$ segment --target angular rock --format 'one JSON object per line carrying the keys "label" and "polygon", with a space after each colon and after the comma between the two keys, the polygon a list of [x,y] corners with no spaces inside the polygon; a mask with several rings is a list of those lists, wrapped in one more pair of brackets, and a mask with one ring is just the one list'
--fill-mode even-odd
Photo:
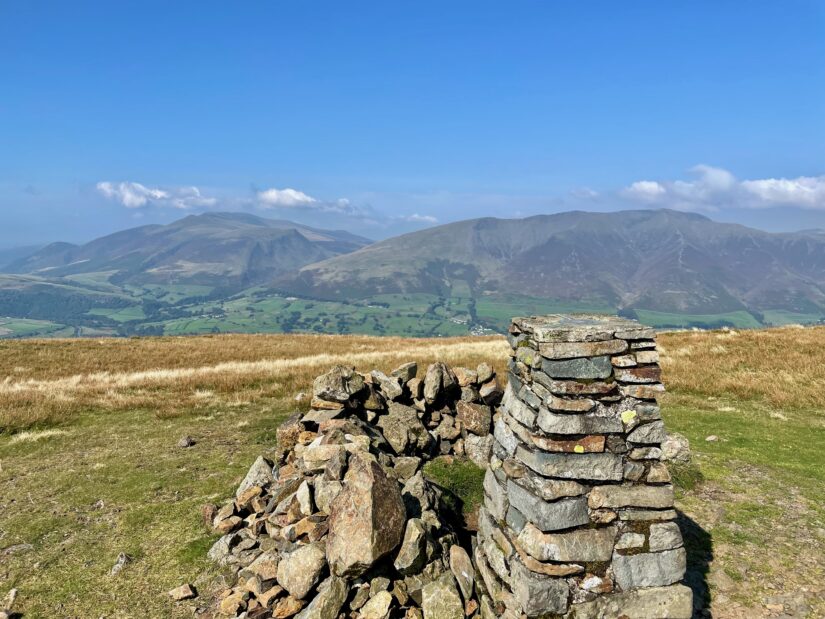
{"label": "angular rock", "polygon": [[658,587],[673,584],[682,579],[686,569],[686,553],[684,547],[656,553],[644,553],[632,555],[623,555],[615,554],[612,562],[615,579],[622,590],[627,590],[643,587]]}
{"label": "angular rock", "polygon": [[422,600],[421,605],[424,619],[464,619],[464,607],[451,575],[446,574],[438,579],[425,585],[421,591]]}
{"label": "angular rock", "polygon": [[383,373],[377,370],[372,370],[371,375],[373,381],[378,383],[382,394],[389,400],[394,400],[400,397],[403,393],[403,390],[399,377],[390,377]]}
{"label": "angular rock", "polygon": [[365,385],[364,378],[352,368],[340,365],[334,367],[327,373],[316,378],[313,384],[313,393],[315,397],[321,400],[344,403],[363,390]]}
{"label": "angular rock", "polygon": [[650,552],[657,552],[674,549],[683,545],[683,541],[680,529],[675,522],[667,522],[663,523],[655,523],[650,525],[649,542],[649,548]]}
{"label": "angular rock", "polygon": [[368,600],[360,610],[360,615],[361,619],[383,619],[388,616],[390,608],[393,602],[393,595],[387,591],[381,591]]}
{"label": "angular rock", "polygon": [[494,377],[480,386],[479,391],[479,396],[481,397],[482,401],[489,405],[497,405],[502,396],[502,391],[495,377]]}
{"label": "angular rock", "polygon": [[392,376],[400,379],[402,383],[406,383],[416,377],[418,366],[416,362],[408,362],[392,370],[391,375]]}
{"label": "angular rock", "polygon": [[494,427],[494,437],[502,448],[506,451],[508,455],[512,456],[515,452],[520,443],[518,439],[513,432],[500,416],[495,422]]}
{"label": "angular rock", "polygon": [[526,552],[539,561],[578,562],[594,562],[609,561],[612,555],[617,528],[613,526],[591,529],[581,529],[564,533],[543,533],[538,527],[528,523],[518,536],[518,543]]}
{"label": "angular rock", "polygon": [[621,394],[627,397],[644,400],[655,400],[656,398],[664,393],[664,385],[660,384],[630,384],[620,385],[619,389]]}
{"label": "angular rock", "polygon": [[264,552],[251,563],[246,569],[253,574],[258,575],[263,581],[277,579],[277,572],[280,561],[279,554],[272,552]]}
{"label": "angular rock", "polygon": [[512,592],[524,613],[529,617],[538,617],[549,614],[560,614],[566,612],[568,605],[569,588],[565,580],[536,573],[530,570],[518,560],[513,560],[512,565]]}
{"label": "angular rock", "polygon": [[667,436],[663,421],[655,421],[653,422],[644,424],[639,426],[628,435],[627,440],[632,443],[641,444],[659,444],[666,440]]}
{"label": "angular rock", "polygon": [[471,559],[464,548],[456,544],[450,547],[449,560],[450,568],[464,600],[469,601],[473,593],[475,574]]}
{"label": "angular rock", "polygon": [[606,486],[597,486],[591,489],[588,499],[588,506],[594,509],[601,508],[639,507],[643,508],[662,509],[673,507],[674,497],[673,487],[669,485],[660,486],[638,485],[608,485]]}
{"label": "angular rock", "polygon": [[575,399],[563,398],[551,394],[545,401],[547,408],[553,411],[582,413],[587,412],[593,409],[597,403],[593,400],[588,398],[579,398]]}
{"label": "angular rock", "polygon": [[198,594],[194,587],[190,584],[184,584],[169,591],[168,594],[171,599],[175,601],[179,601],[196,598]]}
{"label": "angular rock", "polygon": [[614,393],[617,387],[616,383],[612,382],[591,381],[583,382],[568,380],[554,380],[541,373],[537,373],[535,377],[536,381],[534,385],[540,385],[545,388],[551,393],[558,395],[572,396],[583,395],[588,395],[605,396]]}
{"label": "angular rock", "polygon": [[315,483],[315,501],[319,510],[324,513],[329,513],[331,503],[343,488],[343,483],[336,480],[329,480],[322,478],[318,478]]}
{"label": "angular rock", "polygon": [[273,468],[273,463],[260,456],[255,461],[236,491],[236,498],[253,486],[264,486],[274,481]]}
{"label": "angular rock", "polygon": [[658,383],[661,379],[661,369],[657,366],[647,366],[628,368],[615,368],[614,373],[617,381],[629,383]]}
{"label": "angular rock", "polygon": [[641,364],[653,364],[659,362],[659,353],[654,350],[641,350],[635,353],[636,361]]}
{"label": "angular rock", "polygon": [[394,469],[400,481],[406,481],[415,475],[421,465],[422,460],[418,457],[408,456],[403,457],[397,457],[395,461]]}
{"label": "angular rock", "polygon": [[345,580],[335,576],[331,576],[324,581],[318,588],[316,595],[307,607],[297,615],[297,619],[336,619],[340,610],[343,605],[347,595],[347,586]]}
{"label": "angular rock", "polygon": [[427,540],[426,528],[421,520],[417,518],[413,518],[407,521],[404,535],[401,546],[395,559],[393,565],[401,574],[406,575],[419,572],[427,560],[426,550]]}
{"label": "angular rock", "polygon": [[509,384],[505,390],[501,405],[501,410],[526,427],[529,428],[533,426],[536,420],[536,412],[519,399]]}
{"label": "angular rock", "polygon": [[275,619],[285,619],[294,616],[305,606],[305,602],[292,597],[291,595],[278,600],[275,604],[272,611],[272,617]]}
{"label": "angular rock", "polygon": [[662,456],[662,460],[686,463],[690,462],[691,454],[689,442],[687,438],[681,434],[673,432],[668,434],[666,439],[661,443]]}
{"label": "angular rock", "polygon": [[599,480],[620,481],[623,477],[623,470],[622,457],[611,453],[577,454],[556,454],[531,451],[519,446],[516,451],[516,457],[533,470],[541,475],[548,477],[556,477],[564,479]]}
{"label": "angular rock", "polygon": [[539,435],[533,434],[530,437],[533,444],[541,450],[549,452],[572,453],[599,453],[604,451],[605,443],[605,437],[602,435],[590,435],[574,440],[573,439],[561,440],[553,439]]}
{"label": "angular rock", "polygon": [[479,436],[485,436],[489,434],[491,430],[492,418],[492,413],[489,406],[460,401],[456,405],[457,418],[465,429],[469,432]]}
{"label": "angular rock", "polygon": [[680,584],[664,587],[647,588],[599,597],[592,601],[574,605],[563,619],[602,619],[621,616],[630,619],[648,619],[652,618],[673,619],[691,619],[693,613],[692,592],[690,588]]}
{"label": "angular rock", "polygon": [[590,523],[586,497],[581,497],[561,499],[553,502],[547,502],[523,488],[510,479],[507,484],[507,493],[510,504],[518,510],[528,521],[533,523],[543,531],[553,531]]}
{"label": "angular rock", "polygon": [[361,457],[352,457],[345,479],[344,488],[330,504],[329,533],[327,541],[327,559],[335,576],[356,576],[362,574],[378,560],[392,552],[400,544],[405,528],[406,512],[396,480],[389,478],[377,462],[368,461]]}
{"label": "angular rock", "polygon": [[549,359],[566,359],[582,357],[596,357],[621,353],[628,349],[628,345],[626,341],[617,339],[592,342],[555,342],[543,343],[539,345],[539,351],[542,356]]}
{"label": "angular rock", "polygon": [[297,599],[304,599],[318,582],[326,565],[325,546],[323,542],[317,542],[312,544],[301,546],[292,552],[282,556],[277,568],[277,582],[293,597]]}
{"label": "angular rock", "polygon": [[484,476],[483,485],[484,490],[489,500],[486,504],[494,518],[500,520],[504,520],[509,506],[507,493],[495,476],[492,469],[488,468]]}
{"label": "angular rock", "polygon": [[623,432],[623,426],[619,416],[606,416],[600,414],[596,411],[582,414],[563,414],[553,413],[543,407],[539,412],[537,419],[538,427],[550,434],[605,434]]}
{"label": "angular rock", "polygon": [[477,383],[482,384],[486,383],[494,376],[494,372],[491,366],[486,363],[481,363],[477,368]]}
{"label": "angular rock", "polygon": [[478,379],[477,372],[468,368],[462,367],[454,367],[453,371],[456,377],[459,387],[466,387],[475,384]]}
{"label": "angular rock", "polygon": [[618,550],[622,550],[640,548],[644,546],[645,540],[644,534],[629,532],[623,534],[616,543],[615,548]]}
{"label": "angular rock", "polygon": [[601,356],[600,357],[569,359],[571,360],[555,360],[543,359],[541,363],[541,371],[551,378],[560,379],[604,379],[609,377],[612,373],[613,367],[608,356]]}
{"label": "angular rock", "polygon": [[653,462],[651,465],[646,478],[647,483],[666,483],[671,481],[671,475],[666,465],[662,462]]}
{"label": "angular rock", "polygon": [[390,402],[388,413],[379,418],[378,425],[381,429],[384,436],[396,454],[403,454],[410,447],[420,450],[426,450],[430,445],[432,437],[421,422],[415,409],[396,402]]}
{"label": "angular rock", "polygon": [[492,434],[484,436],[480,436],[469,434],[465,439],[464,446],[467,457],[478,466],[484,468],[488,466],[492,453],[494,438]]}

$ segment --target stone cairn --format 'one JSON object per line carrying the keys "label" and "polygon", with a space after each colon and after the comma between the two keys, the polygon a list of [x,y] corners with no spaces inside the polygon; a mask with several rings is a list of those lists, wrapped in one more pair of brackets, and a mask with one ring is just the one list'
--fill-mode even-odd
{"label": "stone cairn", "polygon": [[208,553],[211,559],[232,569],[234,583],[219,595],[217,614],[248,619],[264,618],[335,619],[339,617],[388,618],[462,618],[478,613],[480,596],[475,588],[475,572],[468,552],[458,544],[456,525],[461,515],[451,514],[439,488],[422,477],[422,463],[441,454],[465,455],[481,466],[487,466],[492,453],[492,408],[503,396],[492,368],[484,363],[474,370],[430,364],[423,378],[417,377],[417,364],[408,362],[388,375],[375,370],[366,376],[342,365],[315,379],[310,412],[293,416],[277,430],[278,446],[274,461],[259,457],[235,493],[236,498],[208,517],[221,536]]}
{"label": "stone cairn", "polygon": [[627,319],[594,316],[514,318],[508,334],[513,349],[508,384],[495,421],[493,456],[484,478],[485,500],[479,516],[479,531],[474,550],[475,566],[492,601],[495,614],[503,617],[632,618],[691,618],[692,591],[680,583],[686,568],[686,554],[673,507],[674,495],[670,475],[662,459],[661,443],[667,438],[655,397],[663,392],[653,331]]}

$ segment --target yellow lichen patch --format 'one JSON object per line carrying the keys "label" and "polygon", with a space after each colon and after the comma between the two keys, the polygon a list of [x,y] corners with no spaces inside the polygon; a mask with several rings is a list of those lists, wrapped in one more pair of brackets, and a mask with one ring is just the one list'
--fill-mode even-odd
{"label": "yellow lichen patch", "polygon": [[576,445],[574,448],[574,452],[577,453],[584,453],[585,451],[584,446],[580,445]]}

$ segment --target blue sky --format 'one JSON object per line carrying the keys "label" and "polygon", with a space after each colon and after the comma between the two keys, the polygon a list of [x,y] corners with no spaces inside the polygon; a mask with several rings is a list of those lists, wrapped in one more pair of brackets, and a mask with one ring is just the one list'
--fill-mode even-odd
{"label": "blue sky", "polygon": [[825,2],[791,0],[787,2],[535,1],[501,2],[49,2],[0,0],[0,213],[0,246],[58,240],[81,241],[128,226],[168,221],[203,210],[241,210],[328,227],[342,227],[376,238],[436,223],[479,216],[519,216],[573,209],[598,210],[663,206],[703,212],[716,219],[778,230],[825,226]]}

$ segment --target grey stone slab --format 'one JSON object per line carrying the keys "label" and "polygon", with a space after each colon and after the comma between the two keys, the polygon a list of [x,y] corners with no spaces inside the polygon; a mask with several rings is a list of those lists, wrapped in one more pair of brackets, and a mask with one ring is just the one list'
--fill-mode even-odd
{"label": "grey stone slab", "polygon": [[488,468],[485,474],[483,482],[484,491],[489,500],[484,502],[493,517],[501,521],[505,519],[507,511],[509,505],[506,491],[496,479],[492,470]]}
{"label": "grey stone slab", "polygon": [[541,363],[541,370],[551,378],[560,379],[604,379],[611,376],[613,369],[609,356],[601,356],[590,358],[581,358],[566,360],[555,360],[543,359]]}
{"label": "grey stone slab", "polygon": [[546,501],[526,490],[510,479],[507,485],[507,492],[511,505],[517,509],[524,517],[528,521],[534,524],[542,531],[552,531],[564,529],[589,523],[589,515],[585,497],[577,497],[561,499],[551,502]]}
{"label": "grey stone slab", "polygon": [[537,419],[537,425],[543,431],[550,434],[598,434],[619,433],[623,431],[622,422],[618,415],[610,416],[600,414],[599,410],[586,413],[573,414],[565,413],[554,413],[543,407],[539,412]]}
{"label": "grey stone slab", "polygon": [[651,552],[657,552],[677,548],[683,545],[683,539],[678,525],[675,522],[651,523],[649,537],[649,548]]}
{"label": "grey stone slab", "polygon": [[512,592],[522,611],[529,617],[538,617],[550,614],[560,614],[566,612],[568,607],[569,587],[564,579],[551,577],[534,572],[530,570],[516,558],[512,563],[511,569],[512,577]]}
{"label": "grey stone slab", "polygon": [[617,530],[615,526],[592,529],[583,529],[562,533],[544,533],[535,526],[527,524],[518,535],[518,544],[531,556],[540,561],[575,562],[609,561],[612,557]]}
{"label": "grey stone slab", "polygon": [[533,470],[543,476],[577,480],[620,481],[623,477],[623,464],[621,455],[609,453],[575,454],[561,454],[531,451],[519,446],[516,451],[516,457]]}
{"label": "grey stone slab", "polygon": [[644,553],[632,555],[614,555],[612,565],[616,581],[623,591],[644,587],[656,587],[669,585],[678,582],[684,575],[686,568],[686,553],[684,547],[655,553]]}
{"label": "grey stone slab", "polygon": [[592,601],[573,605],[563,619],[603,619],[622,616],[628,619],[691,619],[693,615],[692,590],[685,585],[677,584],[671,586],[648,588],[600,596]]}

